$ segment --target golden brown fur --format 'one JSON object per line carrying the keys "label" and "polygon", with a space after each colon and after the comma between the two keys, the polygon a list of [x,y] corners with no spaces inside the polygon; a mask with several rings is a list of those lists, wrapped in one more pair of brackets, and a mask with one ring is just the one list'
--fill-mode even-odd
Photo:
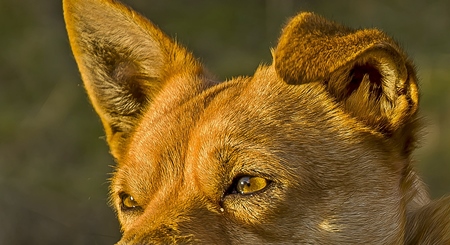
{"label": "golden brown fur", "polygon": [[165,244],[169,243],[238,244],[450,244],[450,198],[431,201],[421,181],[411,167],[411,152],[415,146],[417,127],[418,93],[417,80],[413,66],[405,54],[395,42],[379,30],[352,30],[311,13],[301,13],[287,24],[273,53],[273,65],[259,67],[252,77],[241,77],[220,83],[213,80],[193,55],[169,38],[147,19],[114,0],[64,0],[64,13],[71,46],[92,104],[101,118],[112,154],[118,163],[111,184],[111,201],[122,226],[123,236],[119,244]]}

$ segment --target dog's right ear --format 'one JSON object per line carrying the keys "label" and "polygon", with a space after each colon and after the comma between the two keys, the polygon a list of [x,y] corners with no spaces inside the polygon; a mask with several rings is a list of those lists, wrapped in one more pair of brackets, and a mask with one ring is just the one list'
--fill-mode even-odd
{"label": "dog's right ear", "polygon": [[146,107],[154,98],[165,84],[169,77],[185,74],[192,76],[201,76],[203,72],[202,67],[190,53],[169,38],[149,21],[134,11],[113,0],[63,0],[65,22],[71,46],[89,97],[104,126],[109,146],[114,157],[119,159],[125,144],[129,135],[139,120]]}

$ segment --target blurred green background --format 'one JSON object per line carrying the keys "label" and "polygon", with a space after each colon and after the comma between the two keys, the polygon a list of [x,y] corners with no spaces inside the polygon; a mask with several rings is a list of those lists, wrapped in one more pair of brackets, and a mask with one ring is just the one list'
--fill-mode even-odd
{"label": "blurred green background", "polygon": [[[108,178],[113,162],[108,153],[100,122],[89,103],[68,44],[63,22],[61,2],[56,0],[0,0],[0,207],[0,244],[111,244],[119,240],[120,234],[118,225],[113,212],[107,205]],[[127,3],[145,15],[166,32],[187,46],[215,73],[223,79],[238,75],[251,75],[259,63],[271,63],[270,47],[274,47],[281,28],[289,17],[302,10],[313,11],[353,27],[378,27],[396,38],[415,61],[418,68],[422,93],[421,104],[426,126],[423,132],[422,147],[416,153],[416,165],[430,188],[433,198],[450,192],[450,1],[392,0],[333,1],[301,0],[233,0],[229,1],[207,0],[174,0],[170,1],[142,0],[128,0]]]}

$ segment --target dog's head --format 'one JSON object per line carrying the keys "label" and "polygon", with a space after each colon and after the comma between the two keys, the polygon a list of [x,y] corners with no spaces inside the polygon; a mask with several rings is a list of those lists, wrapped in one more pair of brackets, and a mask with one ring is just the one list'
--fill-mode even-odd
{"label": "dog's head", "polygon": [[417,126],[418,89],[414,69],[404,53],[394,41],[379,30],[354,30],[326,20],[314,14],[302,13],[292,19],[284,29],[273,55],[273,64],[260,66],[252,77],[241,77],[218,83],[187,50],[169,38],[145,18],[115,1],[107,0],[66,0],[63,5],[71,45],[90,99],[104,126],[111,152],[118,164],[111,183],[111,200],[124,232],[121,244],[164,243],[211,243],[215,244],[300,243],[336,244],[341,243],[380,244],[403,243],[407,213],[428,201],[427,195],[409,164]]}

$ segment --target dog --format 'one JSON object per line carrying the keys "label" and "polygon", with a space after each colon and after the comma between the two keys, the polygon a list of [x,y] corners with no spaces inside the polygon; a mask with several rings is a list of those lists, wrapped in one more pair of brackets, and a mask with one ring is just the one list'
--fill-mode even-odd
{"label": "dog", "polygon": [[415,147],[420,123],[418,119],[419,91],[415,69],[408,57],[395,41],[378,29],[351,29],[312,13],[301,13],[291,19],[283,29],[277,45],[272,51],[273,61],[271,65],[261,65],[251,77],[239,77],[219,83],[190,52],[169,37],[143,16],[115,0],[63,0],[64,15],[70,44],[92,105],[102,121],[111,153],[117,163],[111,182],[110,198],[121,225],[123,235],[118,244],[413,244],[450,244],[450,196],[432,202],[423,183],[412,167],[411,154]]}

